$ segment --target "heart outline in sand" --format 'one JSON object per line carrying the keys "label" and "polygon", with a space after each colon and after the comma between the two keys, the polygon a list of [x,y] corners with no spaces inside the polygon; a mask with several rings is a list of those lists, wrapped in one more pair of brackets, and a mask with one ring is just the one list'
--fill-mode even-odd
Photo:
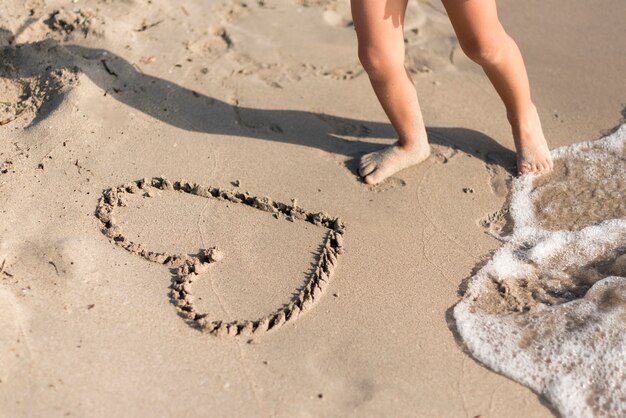
{"label": "heart outline in sand", "polygon": [[[104,190],[102,196],[99,200],[95,213],[102,226],[102,231],[112,242],[130,252],[152,262],[169,266],[175,271],[170,295],[179,315],[186,319],[189,325],[216,336],[245,336],[262,333],[277,328],[294,319],[307,310],[318,300],[329,283],[339,256],[344,253],[343,237],[345,230],[345,223],[339,218],[330,216],[323,212],[315,213],[306,211],[294,202],[290,205],[274,201],[268,197],[259,197],[235,190],[228,190],[180,181],[173,182],[163,177],[153,177],[127,183],[123,185]],[[307,279],[295,298],[270,314],[256,320],[235,320],[229,322],[210,318],[208,314],[196,312],[191,291],[191,283],[201,274],[207,272],[211,265],[221,259],[221,254],[216,247],[201,250],[198,255],[178,254],[171,254],[146,250],[139,244],[131,241],[124,236],[114,217],[115,207],[125,206],[125,194],[143,193],[147,197],[154,196],[154,189],[185,193],[201,197],[242,204],[266,212],[273,213],[275,217],[283,217],[291,221],[305,221],[329,230],[315,270]]]}

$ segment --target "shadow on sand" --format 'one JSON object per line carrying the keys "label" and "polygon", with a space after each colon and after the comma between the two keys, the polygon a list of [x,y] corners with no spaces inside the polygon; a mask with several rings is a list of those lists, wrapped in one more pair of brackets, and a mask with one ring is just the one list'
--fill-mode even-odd
{"label": "shadow on sand", "polygon": [[[382,148],[380,143],[367,141],[367,137],[382,138],[394,138],[394,132],[390,124],[339,117],[325,114],[298,110],[259,109],[230,104],[163,79],[145,74],[123,58],[109,51],[68,44],[60,44],[52,39],[28,44],[11,45],[0,48],[0,58],[15,71],[6,71],[0,66],[0,75],[13,78],[41,77],[43,72],[50,72],[62,69],[69,69],[83,73],[88,77],[108,95],[125,104],[162,122],[185,130],[231,137],[234,142],[239,137],[246,137],[311,147],[347,157],[346,167],[355,173],[359,155]],[[428,131],[431,144],[460,150],[481,159],[487,163],[501,166],[512,173],[514,168],[514,153],[482,133],[464,128],[430,127]],[[62,100],[52,100],[41,108],[31,125],[37,124],[53,111]]]}

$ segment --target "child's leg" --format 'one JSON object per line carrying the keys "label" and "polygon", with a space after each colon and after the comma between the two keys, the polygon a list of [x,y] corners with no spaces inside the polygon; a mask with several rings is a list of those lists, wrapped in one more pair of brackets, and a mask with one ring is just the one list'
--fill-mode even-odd
{"label": "child's leg", "polygon": [[430,152],[425,129],[414,85],[404,66],[404,47],[403,24],[407,0],[351,0],[352,13],[358,40],[360,60],[369,77],[374,90],[385,112],[399,136],[397,143],[380,151],[368,154],[362,157],[359,170],[361,175],[368,184],[376,184],[403,168],[416,164],[427,158]]}
{"label": "child's leg", "polygon": [[531,99],[528,78],[521,54],[515,42],[507,35],[498,19],[495,0],[443,0],[443,2],[463,50],[469,58],[481,65],[506,107],[508,118],[512,128],[517,154],[518,172],[522,172],[550,170],[553,165],[537,111]]}

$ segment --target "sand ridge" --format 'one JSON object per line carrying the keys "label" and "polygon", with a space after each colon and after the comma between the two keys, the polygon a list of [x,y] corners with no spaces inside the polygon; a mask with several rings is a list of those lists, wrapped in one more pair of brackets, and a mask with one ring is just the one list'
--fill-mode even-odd
{"label": "sand ridge", "polygon": [[[103,233],[114,243],[131,253],[150,261],[170,267],[174,273],[172,288],[170,296],[179,314],[193,326],[203,331],[219,337],[257,335],[279,327],[290,321],[294,320],[302,313],[310,309],[328,287],[340,255],[344,253],[344,235],[346,227],[343,220],[321,212],[317,213],[309,212],[297,205],[297,200],[293,200],[292,205],[277,202],[268,197],[258,197],[236,190],[227,190],[181,181],[171,181],[163,177],[155,177],[150,179],[146,178],[109,189],[104,191],[96,210],[96,215],[101,223]],[[294,298],[272,313],[261,318],[253,320],[222,321],[207,313],[201,313],[196,310],[191,290],[191,286],[198,276],[208,272],[211,264],[218,262],[226,255],[216,247],[202,249],[195,255],[155,252],[142,248],[141,244],[132,241],[125,237],[117,223],[115,216],[115,208],[126,205],[125,194],[141,193],[146,197],[154,197],[156,190],[173,191],[245,205],[271,214],[278,219],[282,217],[290,221],[302,221],[329,229],[316,268]]]}
{"label": "sand ridge", "polygon": [[53,41],[45,41],[35,45],[31,48],[17,48],[11,45],[0,47],[0,89],[3,93],[0,103],[0,126],[8,124],[19,118],[23,118],[28,114],[30,122],[35,119],[42,106],[54,99],[59,99],[70,89],[78,84],[78,69],[74,67],[62,67],[52,64],[57,55],[55,50],[58,45]]}
{"label": "sand ridge", "polygon": [[1,115],[0,126],[5,125],[27,114],[31,114],[31,119],[34,119],[42,105],[64,89],[73,85],[77,82],[76,74],[70,70],[58,70],[41,76],[18,79],[13,79],[0,75],[0,88],[7,93],[0,105],[0,117]]}

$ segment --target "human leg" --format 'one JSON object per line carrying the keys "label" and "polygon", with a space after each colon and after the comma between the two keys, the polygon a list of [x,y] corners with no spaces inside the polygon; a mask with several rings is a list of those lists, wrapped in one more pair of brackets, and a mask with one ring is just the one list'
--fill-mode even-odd
{"label": "human leg", "polygon": [[526,69],[519,49],[511,37],[506,33],[499,20],[495,0],[442,0],[459,40],[460,46],[469,58],[481,65],[506,107],[508,119],[511,125],[517,153],[518,172],[522,172],[550,170],[553,165],[536,108],[532,101]]}
{"label": "human leg", "polygon": [[362,157],[359,170],[361,175],[368,184],[376,184],[400,170],[420,162],[427,158],[430,152],[423,120],[414,85],[410,76],[404,65],[404,46],[403,23],[407,0],[351,0],[352,13],[359,46],[359,58],[368,76],[377,97],[398,135],[397,143],[382,150],[368,154]]}

